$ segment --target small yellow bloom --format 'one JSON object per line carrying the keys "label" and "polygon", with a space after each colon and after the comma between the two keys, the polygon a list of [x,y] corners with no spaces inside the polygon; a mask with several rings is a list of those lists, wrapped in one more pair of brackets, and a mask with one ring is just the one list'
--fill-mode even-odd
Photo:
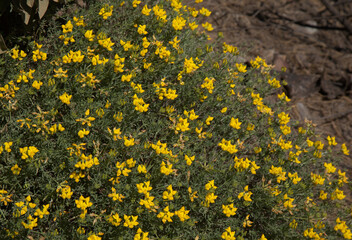
{"label": "small yellow bloom", "polygon": [[21,170],[21,168],[16,164],[11,168],[11,172],[12,171],[14,175],[19,175]]}
{"label": "small yellow bloom", "polygon": [[186,25],[186,20],[182,17],[178,16],[172,21],[172,25],[175,30],[182,30],[185,25]]}
{"label": "small yellow bloom", "polygon": [[13,142],[5,142],[4,145],[5,145],[5,149],[7,152],[11,152],[11,147],[13,144]]}
{"label": "small yellow bloom", "polygon": [[240,125],[243,123],[239,122],[238,118],[234,119],[235,118],[231,118],[231,121],[229,125],[233,128],[236,129],[241,129]]}
{"label": "small yellow bloom", "polygon": [[347,148],[345,143],[344,142],[341,146],[342,151],[344,155],[349,155],[349,150]]}
{"label": "small yellow bloom", "polygon": [[149,9],[147,5],[144,5],[144,6],[141,13],[146,16],[149,16],[150,14],[151,9]]}
{"label": "small yellow bloom", "polygon": [[[137,222],[138,216],[130,216],[124,215],[124,219],[125,221],[123,225],[124,226],[130,228],[134,228],[135,225],[136,227],[139,223]],[[132,220],[129,219],[133,218],[132,219]]]}
{"label": "small yellow bloom", "polygon": [[93,41],[95,36],[93,33],[93,30],[87,30],[85,33],[85,39],[86,37],[89,41]]}
{"label": "small yellow bloom", "polygon": [[62,102],[68,105],[70,104],[70,101],[72,97],[72,95],[68,95],[66,92],[59,97]]}
{"label": "small yellow bloom", "polygon": [[40,89],[40,88],[43,84],[43,82],[35,80],[32,85],[32,87],[38,90]]}
{"label": "small yellow bloom", "polygon": [[333,166],[332,163],[324,163],[324,167],[326,168],[326,172],[329,173],[334,173],[336,171],[336,167]]}
{"label": "small yellow bloom", "polygon": [[214,118],[215,117],[208,116],[208,117],[205,121],[206,125],[210,125],[210,123]]}
{"label": "small yellow bloom", "polygon": [[226,113],[227,111],[227,107],[225,107],[221,109],[221,113]]}
{"label": "small yellow bloom", "polygon": [[236,239],[235,235],[235,231],[232,232],[231,229],[231,227],[229,227],[225,230],[226,231],[222,233],[221,238],[225,240],[234,240]]}
{"label": "small yellow bloom", "polygon": [[145,35],[149,33],[146,31],[146,25],[139,25],[137,32],[141,35]]}
{"label": "small yellow bloom", "polygon": [[190,166],[194,160],[195,158],[195,156],[190,157],[187,155],[185,155],[185,159],[188,166],[189,165]]}
{"label": "small yellow bloom", "polygon": [[82,138],[90,133],[91,132],[85,129],[82,129],[84,130],[80,130],[78,133],[78,135],[81,139]]}
{"label": "small yellow bloom", "polygon": [[203,28],[208,31],[209,31],[209,32],[214,30],[215,29],[211,26],[213,25],[207,22],[203,24],[202,23]]}
{"label": "small yellow bloom", "polygon": [[222,205],[223,213],[228,217],[230,217],[236,215],[237,208],[234,208],[233,202],[232,204],[226,205]]}
{"label": "small yellow bloom", "polygon": [[125,135],[124,137],[124,144],[126,147],[133,146],[135,144],[134,140],[135,139],[131,137],[129,140]]}

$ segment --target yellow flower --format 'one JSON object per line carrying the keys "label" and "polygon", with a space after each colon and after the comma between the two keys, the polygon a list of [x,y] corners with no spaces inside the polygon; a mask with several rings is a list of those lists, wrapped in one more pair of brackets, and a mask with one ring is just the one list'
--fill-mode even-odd
{"label": "yellow flower", "polygon": [[175,30],[182,30],[185,25],[186,25],[186,20],[183,18],[179,16],[178,16],[172,21],[172,25]]}
{"label": "yellow flower", "polygon": [[166,175],[168,175],[173,172],[172,166],[174,165],[172,164],[168,164],[167,167],[165,163],[164,160],[161,164],[160,172]]}
{"label": "yellow flower", "polygon": [[12,171],[14,175],[19,175],[21,170],[21,168],[16,164],[11,168],[11,172]]}
{"label": "yellow flower", "polygon": [[210,123],[214,118],[215,117],[208,116],[208,117],[205,121],[206,125],[210,125]]}
{"label": "yellow flower", "polygon": [[[125,221],[123,225],[124,226],[130,228],[134,228],[135,225],[136,227],[139,223],[137,222],[138,216],[130,216],[124,215],[124,221]],[[132,220],[129,219],[133,218],[132,219]]]}
{"label": "yellow flower", "polygon": [[71,187],[69,186],[64,186],[62,189],[61,187],[57,189],[57,192],[61,190],[60,198],[61,196],[64,199],[71,199],[71,197],[73,193],[71,190]]}
{"label": "yellow flower", "polygon": [[238,72],[245,73],[247,72],[246,67],[248,66],[245,65],[236,63],[236,67]]}
{"label": "yellow flower", "polygon": [[178,122],[176,126],[176,130],[178,131],[182,131],[182,132],[190,130],[189,126],[188,128],[189,125],[187,117],[186,119],[184,119],[180,117]]}
{"label": "yellow flower", "polygon": [[38,217],[42,219],[44,216],[45,215],[49,215],[49,212],[46,210],[49,208],[49,204],[45,205],[43,205],[43,210],[40,210],[40,208],[37,208],[34,214],[36,216],[40,216]]}
{"label": "yellow flower", "polygon": [[233,203],[232,204],[226,205],[222,205],[223,213],[228,217],[230,217],[236,215],[237,208],[234,208]]}
{"label": "yellow flower", "polygon": [[116,190],[113,186],[112,188],[112,193],[107,196],[110,197],[111,197],[113,201],[117,201],[121,202],[123,201],[122,199],[126,197],[121,194],[117,193],[116,194]]}
{"label": "yellow flower", "polygon": [[103,8],[100,9],[99,14],[99,15],[103,16],[104,21],[105,20],[109,17],[112,16],[113,9],[113,5],[111,6],[110,6],[106,4]]}
{"label": "yellow flower", "polygon": [[284,113],[286,112],[282,112],[279,114],[278,115],[280,122],[281,125],[287,125],[285,124],[289,123],[290,119],[289,114]]}
{"label": "yellow flower", "polygon": [[80,18],[74,17],[73,16],[73,20],[75,21],[76,26],[85,26],[84,19],[84,17],[82,16],[78,17]]}
{"label": "yellow flower", "polygon": [[43,84],[43,82],[35,80],[32,85],[32,87],[37,89],[38,91],[40,88]]}
{"label": "yellow flower", "polygon": [[295,219],[294,218],[292,222],[290,222],[289,226],[294,229],[296,229],[297,225],[297,223]]}
{"label": "yellow flower", "polygon": [[137,231],[136,235],[135,235],[133,240],[149,240],[148,235],[150,233],[146,232],[143,232],[140,227]]}
{"label": "yellow flower", "polygon": [[95,36],[93,33],[93,30],[88,30],[85,32],[85,36],[84,34],[85,38],[86,38],[90,41],[93,41]]}
{"label": "yellow flower", "polygon": [[147,173],[146,166],[144,165],[138,165],[137,170],[139,173]]}
{"label": "yellow flower", "polygon": [[332,163],[324,163],[324,167],[326,168],[327,173],[334,173],[336,171],[336,167],[333,166]]}
{"label": "yellow flower", "polygon": [[71,22],[72,21],[68,21],[65,25],[62,25],[63,33],[65,33],[72,32],[73,26]]}
{"label": "yellow flower", "polygon": [[349,155],[349,150],[347,148],[345,143],[344,142],[341,146],[342,151],[344,155]]}
{"label": "yellow flower", "polygon": [[167,187],[167,191],[164,191],[163,194],[163,199],[166,200],[170,200],[168,201],[174,200],[174,196],[177,192],[178,191],[174,191],[172,188],[172,185],[170,185]]}
{"label": "yellow flower", "polygon": [[148,191],[152,190],[152,187],[150,185],[150,181],[146,181],[148,182],[145,182],[137,184],[136,185],[139,193],[146,194],[150,192]]}
{"label": "yellow flower", "polygon": [[146,25],[139,25],[137,32],[141,35],[145,35],[149,33],[146,31]]}
{"label": "yellow flower", "polygon": [[199,10],[199,12],[200,14],[207,17],[210,16],[211,13],[212,12],[207,9],[203,7]]}
{"label": "yellow flower", "polygon": [[70,101],[72,97],[72,95],[68,95],[66,92],[59,97],[62,102],[68,105],[70,104]]}
{"label": "yellow flower", "polygon": [[134,138],[131,137],[129,140],[125,135],[124,137],[124,145],[127,147],[135,145]]}
{"label": "yellow flower", "polygon": [[184,63],[184,67],[186,71],[187,74],[194,72],[195,70],[199,68],[194,62],[192,57],[189,59],[185,59]]}
{"label": "yellow flower", "polygon": [[267,239],[263,233],[261,237],[259,240],[267,240]]}
{"label": "yellow flower", "polygon": [[213,25],[207,22],[205,23],[202,24],[202,25],[205,30],[209,31],[213,31],[215,29],[211,26]]}
{"label": "yellow flower", "polygon": [[163,223],[170,222],[172,222],[172,219],[171,218],[176,214],[169,211],[169,206],[168,206],[164,208],[162,213],[161,211],[157,216],[159,218],[161,218]]}
{"label": "yellow flower", "polygon": [[188,24],[190,28],[192,31],[196,29],[198,26],[196,23],[197,22],[191,22]]}
{"label": "yellow flower", "polygon": [[220,112],[222,113],[226,113],[227,111],[227,107],[225,107],[221,109]]}
{"label": "yellow flower", "polygon": [[280,100],[285,100],[287,102],[292,101],[286,96],[285,92],[282,92],[282,94],[279,94],[277,95]]}
{"label": "yellow flower", "polygon": [[13,142],[5,142],[4,145],[5,145],[5,149],[7,152],[11,152],[11,147],[13,144]]}
{"label": "yellow flower", "polygon": [[140,0],[133,0],[132,4],[135,9],[141,2]]}
{"label": "yellow flower", "polygon": [[238,118],[234,119],[235,118],[231,118],[231,121],[229,125],[233,128],[238,129],[242,128],[239,126],[243,123],[239,122]]}
{"label": "yellow flower", "polygon": [[214,190],[218,188],[214,185],[214,180],[209,181],[205,186],[205,189],[208,191],[212,189],[214,189]]}
{"label": "yellow flower", "polygon": [[175,216],[176,214],[179,218],[181,222],[183,222],[191,217],[188,216],[188,212],[189,214],[190,210],[185,210],[185,209],[184,205],[182,208],[177,211],[175,211]]}
{"label": "yellow flower", "polygon": [[235,235],[235,231],[232,232],[231,229],[231,227],[229,227],[225,230],[226,231],[222,233],[221,238],[225,240],[234,240],[237,238],[233,235]]}
{"label": "yellow flower", "polygon": [[85,233],[85,229],[81,227],[80,227],[78,228],[77,229],[77,233],[81,235]]}
{"label": "yellow flower", "polygon": [[24,60],[22,59],[28,55],[23,51],[21,49],[21,51],[17,49],[12,49],[12,56],[10,56],[14,59],[18,59],[17,58],[21,61],[22,60]]}
{"label": "yellow flower", "polygon": [[32,215],[30,215],[27,217],[28,223],[26,223],[22,221],[22,225],[27,229],[33,230],[32,229],[37,226],[38,226],[37,222],[38,218],[33,218]]}
{"label": "yellow flower", "polygon": [[251,225],[253,222],[249,220],[249,216],[251,215],[247,215],[244,222],[243,221],[243,225],[244,229],[246,227],[250,227],[253,225]]}
{"label": "yellow flower", "polygon": [[101,237],[96,236],[98,235],[92,234],[94,235],[90,235],[87,240],[101,240]]}
{"label": "yellow flower", "polygon": [[175,37],[172,41],[168,41],[170,42],[168,43],[172,45],[174,49],[178,49],[179,48],[179,44],[180,40],[176,38],[178,37],[176,35]]}
{"label": "yellow flower", "polygon": [[84,136],[89,134],[91,132],[85,129],[82,129],[84,130],[80,130],[78,133],[78,136],[81,138],[85,137]]}
{"label": "yellow flower", "polygon": [[111,48],[115,43],[112,42],[110,38],[104,38],[106,39],[102,39],[98,40],[99,45],[100,45],[105,48],[109,51],[112,51],[112,48]]}
{"label": "yellow flower", "polygon": [[284,200],[286,200],[284,203],[284,207],[288,209],[293,208],[297,205],[293,205],[292,203],[294,200],[294,198],[291,198],[287,196],[287,194],[284,195]]}
{"label": "yellow flower", "polygon": [[188,192],[192,203],[194,200],[194,198],[198,198],[198,196],[196,196],[197,192],[198,191],[192,192],[192,188],[190,186],[188,189]]}
{"label": "yellow flower", "polygon": [[327,193],[325,193],[322,189],[320,192],[319,198],[323,200],[326,200],[327,198]]}
{"label": "yellow flower", "polygon": [[209,205],[209,203],[215,203],[215,198],[216,200],[218,196],[213,193],[208,193],[205,198],[205,199],[208,207]]}
{"label": "yellow flower", "polygon": [[147,4],[145,5],[144,6],[141,12],[141,13],[146,16],[149,16],[150,14],[151,9],[148,8]]}
{"label": "yellow flower", "polygon": [[61,68],[60,68],[57,70],[54,69],[55,74],[54,77],[57,78],[63,78],[63,77],[67,78],[69,76],[67,75],[66,74],[68,70],[65,70],[65,71]]}
{"label": "yellow flower", "polygon": [[323,185],[325,180],[326,179],[322,177],[318,174],[315,174],[311,172],[311,180],[312,180],[314,184],[319,185]]}
{"label": "yellow flower", "polygon": [[185,155],[185,159],[188,166],[189,165],[190,166],[194,160],[195,158],[195,156],[190,157],[187,155]]}
{"label": "yellow flower", "polygon": [[336,199],[341,200],[345,198],[345,196],[342,190],[339,190],[337,187],[331,194],[331,199],[334,200]]}

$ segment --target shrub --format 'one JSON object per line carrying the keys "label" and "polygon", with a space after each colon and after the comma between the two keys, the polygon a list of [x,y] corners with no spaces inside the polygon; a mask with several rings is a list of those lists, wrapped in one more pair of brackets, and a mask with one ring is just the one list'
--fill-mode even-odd
{"label": "shrub", "polygon": [[2,58],[2,67],[9,66],[1,74],[0,100],[1,104],[0,171],[1,236],[20,239],[27,237],[33,239],[301,239],[351,239],[352,235],[347,225],[350,221],[350,212],[344,200],[343,186],[348,184],[346,173],[337,167],[337,158],[349,154],[346,145],[338,145],[332,136],[324,143],[315,135],[312,124],[293,122],[287,113],[286,97],[265,61],[258,57],[247,65],[239,62],[237,48],[222,42],[220,37],[210,45],[206,31],[213,30],[209,23],[200,24],[195,18],[210,14],[209,10],[188,7],[177,1],[97,1],[62,25],[54,27],[48,37],[41,43],[33,42],[31,51],[25,52],[15,47]]}

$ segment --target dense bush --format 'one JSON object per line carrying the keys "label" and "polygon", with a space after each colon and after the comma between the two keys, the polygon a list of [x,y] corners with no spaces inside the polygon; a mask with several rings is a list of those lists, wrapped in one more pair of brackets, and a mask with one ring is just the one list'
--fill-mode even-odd
{"label": "dense bush", "polygon": [[20,239],[201,239],[352,239],[352,234],[348,227],[351,212],[346,205],[342,188],[348,186],[347,174],[337,167],[337,160],[344,154],[349,155],[346,145],[336,143],[332,136],[325,142],[316,136],[311,123],[292,122],[287,112],[287,98],[264,60],[258,57],[247,65],[238,61],[238,48],[221,42],[221,37],[210,45],[206,32],[213,30],[209,23],[200,24],[196,19],[210,14],[209,10],[186,7],[179,1],[116,1],[97,1],[63,25],[54,27],[45,41],[32,43],[32,51],[27,52],[14,48],[1,58],[0,113],[1,130],[0,191],[0,237]]}

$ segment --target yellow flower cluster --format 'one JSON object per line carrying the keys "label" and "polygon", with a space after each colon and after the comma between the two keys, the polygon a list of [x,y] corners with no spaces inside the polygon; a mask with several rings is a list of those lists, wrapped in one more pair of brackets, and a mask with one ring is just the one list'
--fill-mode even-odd
{"label": "yellow flower cluster", "polygon": [[210,78],[206,77],[204,80],[203,85],[202,83],[201,88],[206,88],[211,95],[213,92],[214,87],[214,83],[215,79],[214,78]]}
{"label": "yellow flower cluster", "polygon": [[84,219],[87,213],[87,208],[91,207],[93,204],[94,203],[90,202],[90,197],[83,198],[82,194],[78,200],[76,198],[75,203],[77,208],[82,210],[81,211],[80,218]]}
{"label": "yellow flower cluster", "polygon": [[336,220],[336,224],[334,228],[335,231],[339,231],[344,235],[342,236],[346,239],[352,239],[352,233],[350,229],[348,227],[345,221],[341,221],[340,218],[337,218]]}
{"label": "yellow flower cluster", "polygon": [[229,152],[231,154],[237,153],[238,151],[238,149],[237,149],[235,144],[231,144],[231,140],[227,140],[223,139],[222,140],[218,145],[219,146],[223,149],[222,150]]}
{"label": "yellow flower cluster", "polygon": [[108,19],[108,17],[112,16],[113,8],[112,4],[111,6],[110,6],[106,4],[103,8],[100,9],[99,14],[101,16],[102,16],[104,20]]}
{"label": "yellow flower cluster", "polygon": [[146,104],[142,98],[137,98],[139,97],[135,94],[133,97],[133,103],[135,106],[135,110],[136,110],[140,112],[147,112],[148,110],[149,104]]}
{"label": "yellow flower cluster", "polygon": [[13,201],[11,200],[12,194],[8,194],[8,191],[3,189],[1,189],[0,192],[0,202],[4,203],[4,204],[6,207],[8,203]]}

